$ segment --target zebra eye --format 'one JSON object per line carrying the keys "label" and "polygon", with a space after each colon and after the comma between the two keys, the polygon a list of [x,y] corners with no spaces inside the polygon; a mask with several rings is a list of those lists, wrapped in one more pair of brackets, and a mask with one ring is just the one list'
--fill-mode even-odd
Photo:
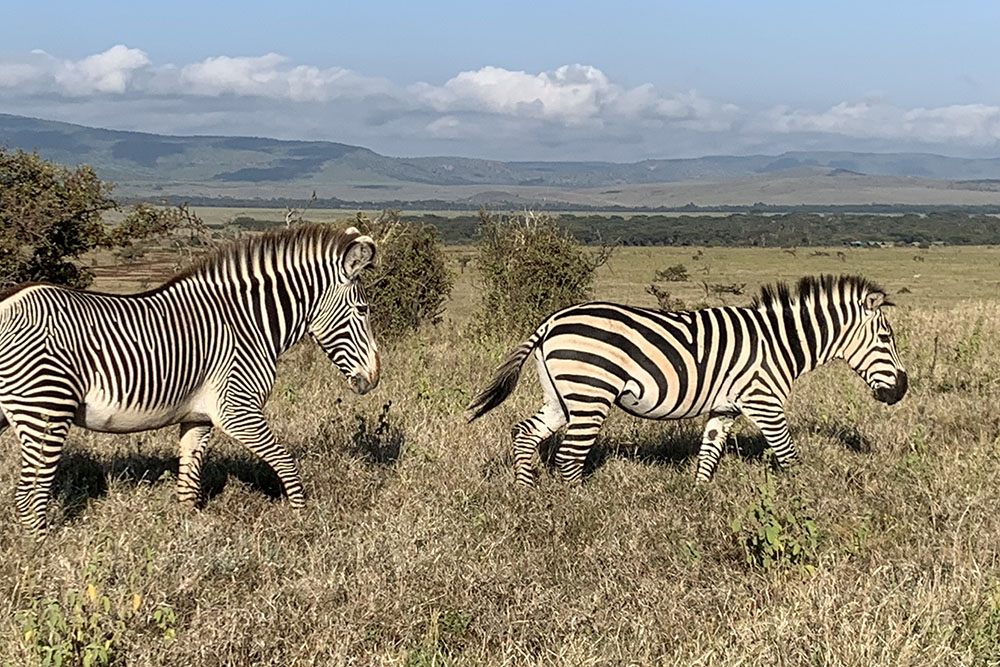
{"label": "zebra eye", "polygon": [[891,335],[884,333],[878,335],[878,340],[883,343],[887,343],[891,341]]}
{"label": "zebra eye", "polygon": [[369,306],[366,304],[361,304],[356,307],[357,311],[359,315],[364,316],[369,313]]}

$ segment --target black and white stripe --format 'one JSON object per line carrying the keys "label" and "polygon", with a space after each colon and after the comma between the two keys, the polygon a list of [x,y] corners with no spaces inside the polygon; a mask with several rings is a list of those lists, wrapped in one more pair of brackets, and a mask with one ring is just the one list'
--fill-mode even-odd
{"label": "black and white stripe", "polygon": [[379,379],[379,356],[369,320],[368,306],[357,276],[374,258],[374,242],[354,228],[342,232],[319,224],[256,236],[213,253],[152,291],[126,296],[81,291],[43,284],[22,285],[0,297],[0,431],[11,425],[21,441],[22,464],[15,502],[23,524],[43,534],[49,491],[70,424],[98,431],[124,433],[180,424],[179,500],[194,506],[201,498],[200,470],[211,428],[217,427],[262,457],[276,471],[294,508],[304,505],[302,486],[294,461],[274,437],[263,415],[263,405],[274,383],[276,358],[304,335],[310,333],[359,394],[376,387]]}
{"label": "black and white stripe", "polygon": [[613,404],[631,414],[652,419],[674,419],[709,414],[698,459],[697,481],[707,481],[713,475],[735,417],[742,413],[759,427],[782,467],[792,465],[796,457],[783,410],[793,379],[833,359],[842,358],[869,384],[876,399],[891,405],[902,398],[907,388],[907,375],[899,359],[891,327],[881,307],[888,305],[884,290],[861,277],[803,278],[793,291],[783,284],[765,288],[749,307],[724,307],[668,313],[608,303],[575,305],[550,316],[526,341],[511,351],[489,385],[469,406],[473,420],[500,404],[514,390],[524,361],[534,352],[544,396],[543,409],[513,428],[515,473],[517,482],[530,485],[535,481],[531,464],[539,442],[565,426],[566,431],[555,457],[563,478],[573,482],[582,476],[584,462]]}

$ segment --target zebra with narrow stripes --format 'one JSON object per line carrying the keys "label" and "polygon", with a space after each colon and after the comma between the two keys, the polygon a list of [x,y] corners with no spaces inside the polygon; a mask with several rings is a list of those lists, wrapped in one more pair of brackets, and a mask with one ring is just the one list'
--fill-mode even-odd
{"label": "zebra with narrow stripes", "polygon": [[243,239],[206,256],[153,290],[133,295],[116,295],[70,289],[47,284],[23,284],[0,296],[0,433],[11,425],[21,443],[21,470],[14,501],[22,523],[43,536],[50,490],[70,424],[101,432],[126,433],[180,424],[180,454],[177,494],[180,503],[196,507],[201,501],[200,475],[205,449],[214,426],[260,456],[276,473],[293,508],[304,506],[303,488],[295,462],[270,430],[262,409],[275,381],[275,360],[308,332],[358,393],[366,393],[379,383],[380,360],[359,275],[374,260],[375,242],[355,228],[340,231],[324,225],[309,225]]}
{"label": "zebra with narrow stripes", "polygon": [[515,481],[529,486],[534,483],[532,461],[540,442],[566,426],[566,433],[556,451],[556,463],[564,480],[577,481],[582,477],[584,462],[613,404],[633,415],[653,419],[676,419],[708,414],[698,457],[696,480],[704,483],[713,476],[735,418],[742,413],[759,428],[782,468],[792,465],[797,458],[783,410],[793,379],[833,359],[843,359],[871,388],[875,399],[890,405],[900,400],[907,391],[907,375],[899,358],[891,326],[883,309],[890,304],[883,289],[857,276],[804,277],[793,290],[785,284],[764,287],[749,307],[718,307],[692,311],[664,312],[607,303],[590,303],[567,308],[548,317],[529,338],[509,353],[486,389],[470,404],[471,422],[499,405],[514,391],[524,361],[534,353],[545,402],[540,411],[512,428]]}

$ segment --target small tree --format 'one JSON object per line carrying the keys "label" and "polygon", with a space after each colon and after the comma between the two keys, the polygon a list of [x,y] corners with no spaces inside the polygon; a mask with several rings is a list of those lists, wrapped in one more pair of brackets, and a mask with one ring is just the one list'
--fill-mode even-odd
{"label": "small tree", "polygon": [[455,278],[446,265],[446,257],[435,227],[401,221],[399,210],[386,210],[372,221],[359,212],[356,225],[366,233],[372,236],[376,243],[376,258],[373,270],[366,273],[364,280],[372,306],[373,327],[380,338],[397,338],[415,330],[425,323],[435,324],[440,321]]}
{"label": "small tree", "polygon": [[560,229],[552,216],[528,214],[509,216],[498,216],[481,209],[479,231],[482,238],[478,245],[477,265],[481,276],[482,304],[476,316],[474,325],[480,335],[509,337],[524,336],[555,310],[586,300],[590,296],[595,270],[609,258],[611,248],[603,247],[594,253],[581,246],[572,236]]}
{"label": "small tree", "polygon": [[93,278],[91,271],[75,262],[82,254],[98,248],[125,248],[184,226],[200,227],[200,222],[183,207],[161,208],[143,204],[134,206],[119,225],[111,228],[104,223],[102,214],[120,208],[111,195],[113,185],[100,180],[92,168],[84,165],[72,169],[41,158],[37,153],[13,152],[0,148],[0,288],[28,281],[47,281],[80,288],[88,286]]}

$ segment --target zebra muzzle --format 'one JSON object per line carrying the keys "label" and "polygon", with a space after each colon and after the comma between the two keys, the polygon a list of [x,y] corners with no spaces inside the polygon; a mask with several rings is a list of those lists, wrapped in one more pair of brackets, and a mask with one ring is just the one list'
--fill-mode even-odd
{"label": "zebra muzzle", "polygon": [[373,389],[378,385],[378,374],[371,378],[365,373],[357,373],[349,378],[348,382],[353,391],[359,394],[363,394],[367,393]]}
{"label": "zebra muzzle", "polygon": [[891,406],[903,398],[907,391],[908,385],[908,378],[905,371],[901,370],[897,372],[896,381],[893,385],[877,387],[874,391],[874,396],[877,400]]}

